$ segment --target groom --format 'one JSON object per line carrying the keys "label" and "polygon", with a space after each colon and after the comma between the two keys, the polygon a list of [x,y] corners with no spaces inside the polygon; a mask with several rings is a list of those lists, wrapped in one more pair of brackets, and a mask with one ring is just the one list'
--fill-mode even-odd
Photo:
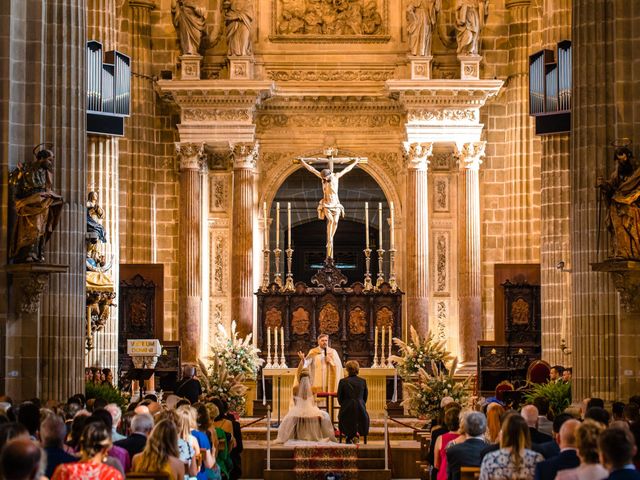
{"label": "groom", "polygon": [[304,359],[304,367],[309,368],[312,387],[314,393],[323,392],[337,392],[338,383],[343,376],[341,361],[336,350],[329,346],[329,336],[325,334],[318,335],[318,346],[311,349]]}

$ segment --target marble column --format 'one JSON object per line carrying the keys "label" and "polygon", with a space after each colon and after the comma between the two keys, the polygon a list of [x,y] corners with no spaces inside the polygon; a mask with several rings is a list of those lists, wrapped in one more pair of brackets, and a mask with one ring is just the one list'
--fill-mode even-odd
{"label": "marble column", "polygon": [[[99,135],[87,135],[87,192],[94,191],[99,195],[99,204],[103,209],[105,214],[103,222],[107,235],[107,242],[100,245],[101,251],[112,266],[107,273],[112,280],[116,291],[119,283],[119,173],[119,138]],[[87,0],[87,22],[88,40],[97,40],[103,44],[103,52],[117,49],[117,33],[116,4],[115,0]],[[114,373],[114,378],[118,378],[117,374],[118,356],[118,307],[112,307],[109,319],[103,329],[93,335],[93,348],[87,355],[86,366],[98,366],[102,368],[110,368]],[[119,303],[116,297],[115,304]]]}
{"label": "marble column", "polygon": [[462,145],[457,152],[461,173],[464,178],[464,184],[460,181],[460,186],[464,185],[464,192],[460,192],[461,197],[464,196],[464,226],[460,232],[464,249],[459,264],[459,332],[461,341],[462,359],[466,367],[477,362],[477,344],[482,336],[481,277],[480,205],[479,170],[485,150],[485,142],[473,142]]}
{"label": "marble column", "polygon": [[509,64],[510,68],[506,102],[509,125],[507,132],[507,138],[509,149],[505,166],[506,180],[505,184],[508,201],[506,208],[505,237],[505,262],[510,263],[535,263],[539,261],[539,198],[537,193],[539,189],[539,157],[533,154],[534,140],[533,121],[529,114],[528,92],[529,18],[530,0],[506,0],[509,35]]}
{"label": "marble column", "polygon": [[406,142],[405,147],[408,170],[407,182],[406,213],[407,222],[406,231],[406,273],[406,294],[408,322],[423,336],[427,334],[429,327],[429,225],[428,169],[429,158],[432,154],[433,143],[412,143]]}
{"label": "marble column", "polygon": [[[607,178],[615,167],[613,141],[625,137],[632,139],[634,146],[640,137],[640,97],[634,94],[640,79],[637,69],[629,68],[634,48],[640,41],[640,32],[634,27],[640,19],[640,15],[633,0],[610,2],[606,0],[572,0],[572,16],[573,86],[570,176],[571,183],[572,297],[573,318],[572,343],[574,372],[572,393],[575,400],[595,396],[610,400],[623,399],[621,388],[633,377],[638,375],[637,348],[638,337],[634,330],[640,319],[623,311],[625,300],[622,296],[619,306],[611,273],[594,272],[591,265],[607,256],[607,237],[604,221],[598,225],[600,203],[595,185],[598,177]],[[629,369],[627,360],[634,360]]]}
{"label": "marble column", "polygon": [[237,329],[241,337],[253,332],[254,272],[254,266],[253,251],[254,235],[253,220],[257,215],[257,195],[255,186],[256,176],[256,163],[258,152],[258,143],[239,143],[232,146],[233,166],[233,212],[232,235],[231,282],[231,319],[237,321]]}
{"label": "marble column", "polygon": [[180,252],[179,277],[179,336],[181,347],[181,358],[183,363],[195,363],[199,357],[200,342],[202,294],[200,261],[201,249],[201,207],[202,203],[201,184],[201,176],[203,172],[204,143],[176,143],[176,150],[179,156],[180,174]]}
{"label": "marble column", "polygon": [[[570,137],[567,133],[540,136],[542,152],[541,157],[541,235],[540,243],[541,279],[542,357],[552,365],[572,366],[572,359],[569,355],[571,351],[571,257],[569,224],[570,198],[569,179]],[[556,51],[558,42],[571,38],[571,0],[543,0],[543,25],[542,30],[543,48]]]}
{"label": "marble column", "polygon": [[85,0],[50,0],[45,3],[44,39],[42,46],[42,93],[41,141],[53,142],[56,156],[53,189],[64,197],[65,203],[58,226],[47,248],[47,263],[69,265],[68,273],[52,275],[41,305],[41,327],[40,348],[41,382],[40,399],[64,400],[73,394],[84,390],[84,360],[85,306],[86,165],[86,54],[85,50],[87,5]]}

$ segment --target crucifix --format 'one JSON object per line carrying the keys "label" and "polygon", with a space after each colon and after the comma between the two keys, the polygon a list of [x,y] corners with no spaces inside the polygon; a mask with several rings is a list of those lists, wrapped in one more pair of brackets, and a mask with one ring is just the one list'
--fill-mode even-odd
{"label": "crucifix", "polygon": [[[323,150],[325,157],[298,157],[294,159],[294,163],[300,163],[308,170],[320,179],[322,183],[323,197],[320,201],[317,208],[318,216],[321,220],[326,220],[327,230],[326,253],[326,259],[333,259],[333,241],[337,228],[340,217],[345,215],[344,208],[340,203],[338,195],[339,183],[339,179],[354,168],[359,163],[367,163],[367,157],[337,157],[338,151],[334,146]],[[334,170],[334,164],[349,164],[341,171],[336,173]],[[313,167],[312,164],[328,164],[328,168],[325,168],[320,171]]]}

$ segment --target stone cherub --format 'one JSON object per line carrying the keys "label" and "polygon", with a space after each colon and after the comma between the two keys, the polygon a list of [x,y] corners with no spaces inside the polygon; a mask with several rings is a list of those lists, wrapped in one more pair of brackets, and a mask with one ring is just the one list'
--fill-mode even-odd
{"label": "stone cherub", "polygon": [[40,144],[33,149],[33,158],[24,163],[19,163],[15,169],[10,173],[9,181],[12,195],[12,205],[15,211],[15,215],[9,247],[9,257],[14,263],[45,262],[44,247],[50,238],[58,223],[63,204],[63,198],[52,191],[53,175],[53,169],[55,158],[51,144]]}

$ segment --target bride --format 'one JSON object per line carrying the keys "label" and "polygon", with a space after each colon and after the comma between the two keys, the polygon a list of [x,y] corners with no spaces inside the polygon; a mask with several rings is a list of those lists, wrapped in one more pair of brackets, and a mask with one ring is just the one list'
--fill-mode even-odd
{"label": "bride", "polygon": [[303,369],[303,359],[298,368],[296,383],[293,388],[293,398],[288,412],[282,420],[278,429],[278,434],[275,443],[284,443],[290,440],[297,440],[319,442],[337,442],[333,426],[328,413],[319,409],[316,404],[312,391],[308,369]]}

